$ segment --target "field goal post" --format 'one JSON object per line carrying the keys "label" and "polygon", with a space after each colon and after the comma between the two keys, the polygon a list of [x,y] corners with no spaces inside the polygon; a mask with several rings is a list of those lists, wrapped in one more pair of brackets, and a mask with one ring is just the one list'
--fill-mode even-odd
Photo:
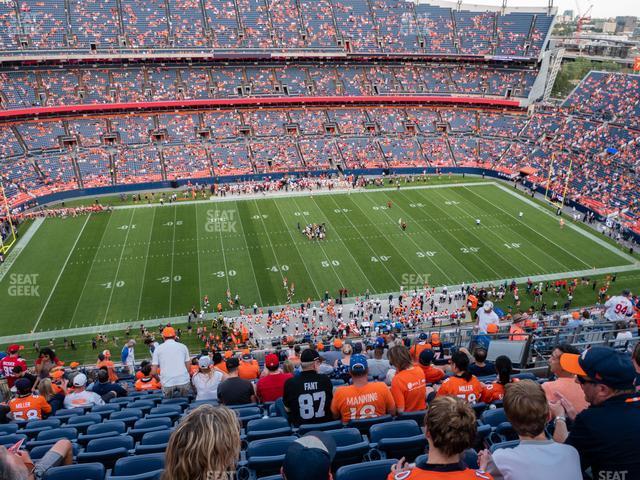
{"label": "field goal post", "polygon": [[552,178],[556,161],[556,156],[554,152],[551,157],[551,158],[545,192],[545,200],[555,207],[560,211],[564,207],[570,179],[571,178],[573,162],[573,156],[569,156],[569,166],[567,170],[561,196],[554,193],[551,187]]}
{"label": "field goal post", "polygon": [[10,205],[5,193],[4,185],[2,179],[0,179],[0,221],[4,222],[6,220],[8,223],[10,231],[6,237],[0,236],[0,255],[1,253],[4,257],[13,246],[17,240],[16,231],[16,227],[12,218]]}

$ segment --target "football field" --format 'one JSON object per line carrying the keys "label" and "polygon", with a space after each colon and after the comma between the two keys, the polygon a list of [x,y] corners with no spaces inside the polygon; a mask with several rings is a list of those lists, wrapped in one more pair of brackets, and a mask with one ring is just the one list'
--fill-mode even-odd
{"label": "football field", "polygon": [[[209,295],[212,311],[220,301],[227,310],[226,291],[239,295],[241,305],[282,305],[288,300],[284,282],[295,285],[294,303],[321,298],[327,290],[333,297],[342,286],[353,296],[364,293],[379,294],[421,287],[426,281],[433,286],[500,280],[615,267],[630,269],[635,260],[594,234],[568,222],[562,230],[555,215],[506,186],[488,181],[458,185],[372,190],[349,193],[290,195],[261,198],[243,198],[154,206],[125,206],[106,212],[64,219],[46,219],[0,280],[1,332],[5,335],[95,326],[96,332],[108,325],[187,315],[192,306],[199,310],[203,296]],[[320,241],[307,239],[297,228],[314,223],[326,225],[327,239]],[[399,226],[400,219],[408,224],[404,232]]]}

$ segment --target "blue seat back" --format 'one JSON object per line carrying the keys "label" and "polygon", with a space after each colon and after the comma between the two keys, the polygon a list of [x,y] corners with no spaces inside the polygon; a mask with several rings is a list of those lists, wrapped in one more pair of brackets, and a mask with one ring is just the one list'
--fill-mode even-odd
{"label": "blue seat back", "polygon": [[141,419],[135,422],[133,428],[137,430],[150,429],[148,428],[164,427],[169,428],[173,425],[169,418],[153,418],[151,419]]}
{"label": "blue seat back", "polygon": [[164,469],[165,459],[165,455],[161,453],[155,453],[121,458],[116,461],[113,468],[112,473],[113,476],[124,476],[139,475],[145,473]]}
{"label": "blue seat back", "polygon": [[163,444],[168,443],[170,437],[173,431],[168,429],[163,431],[151,432],[145,433],[142,438],[140,443],[143,445],[152,445]]}
{"label": "blue seat back", "polygon": [[98,452],[107,450],[111,450],[119,448],[125,448],[130,451],[134,446],[134,441],[132,437],[127,435],[120,435],[118,436],[92,440],[87,444],[86,451],[89,452]]}
{"label": "blue seat back", "polygon": [[299,426],[298,430],[298,434],[302,436],[303,435],[311,431],[326,431],[330,430],[341,429],[343,425],[340,420],[335,420],[335,421],[319,423],[317,424],[303,424]]}
{"label": "blue seat back", "polygon": [[109,432],[116,432],[122,435],[126,430],[126,426],[124,422],[120,421],[107,421],[102,423],[91,425],[87,430],[87,434],[99,434]]}
{"label": "blue seat back", "polygon": [[418,424],[413,420],[395,420],[397,421],[372,425],[369,431],[369,438],[372,443],[376,443],[385,438],[402,438],[414,436],[423,434]]}
{"label": "blue seat back", "polygon": [[345,466],[339,468],[336,473],[335,480],[385,480],[389,474],[392,466],[398,461],[394,459],[386,459],[384,460],[380,460]]}
{"label": "blue seat back", "polygon": [[485,410],[482,414],[480,419],[483,424],[492,425],[490,426],[495,427],[502,423],[508,421],[505,413],[503,408],[497,408],[495,409],[491,409]]}
{"label": "blue seat back", "polygon": [[43,477],[44,480],[103,480],[105,473],[104,465],[100,463],[87,463],[85,464],[68,465],[66,466],[54,467],[48,470]]}
{"label": "blue seat back", "polygon": [[36,440],[41,441],[56,440],[64,438],[71,440],[77,439],[78,434],[77,429],[71,427],[67,428],[58,428],[50,430],[46,430],[39,433]]}

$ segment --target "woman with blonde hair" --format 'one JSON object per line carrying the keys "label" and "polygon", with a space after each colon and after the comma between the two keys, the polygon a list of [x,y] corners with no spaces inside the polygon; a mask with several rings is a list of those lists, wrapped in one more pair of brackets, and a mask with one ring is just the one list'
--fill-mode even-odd
{"label": "woman with blonde hair", "polygon": [[240,435],[240,426],[236,414],[231,410],[225,407],[216,407],[206,404],[195,409],[184,418],[170,437],[166,452],[165,467],[162,480],[230,480],[234,475],[241,448]]}
{"label": "woman with blonde hair", "polygon": [[49,403],[52,408],[51,416],[55,414],[57,410],[63,408],[64,398],[65,396],[61,388],[53,384],[50,378],[43,378],[38,383],[38,391],[41,396]]}
{"label": "woman with blonde hair", "polygon": [[349,370],[350,360],[353,349],[350,344],[346,344],[341,348],[342,358],[336,360],[334,364],[334,370],[333,375],[335,378],[342,379],[347,383],[351,378]]}

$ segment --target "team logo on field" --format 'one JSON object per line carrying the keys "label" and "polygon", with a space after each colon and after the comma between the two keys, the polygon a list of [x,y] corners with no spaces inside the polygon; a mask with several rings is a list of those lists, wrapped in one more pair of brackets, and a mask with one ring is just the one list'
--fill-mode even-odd
{"label": "team logo on field", "polygon": [[224,232],[235,233],[236,229],[237,221],[235,216],[236,214],[235,210],[223,210],[211,209],[207,211],[207,222],[204,229],[209,233],[218,232]]}
{"label": "team logo on field", "polygon": [[39,289],[38,280],[39,274],[21,274],[11,273],[10,278],[8,292],[9,296],[18,297],[39,297]]}

